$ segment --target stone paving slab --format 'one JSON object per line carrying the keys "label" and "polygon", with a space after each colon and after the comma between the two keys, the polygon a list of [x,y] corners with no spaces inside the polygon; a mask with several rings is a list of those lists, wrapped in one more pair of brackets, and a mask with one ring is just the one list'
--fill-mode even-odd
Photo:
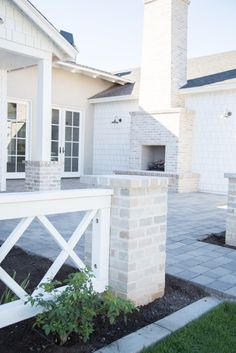
{"label": "stone paving slab", "polygon": [[225,230],[226,212],[227,197],[223,195],[215,195],[203,193],[194,193],[192,194],[180,194],[176,195],[172,194],[169,195],[168,226],[167,235],[168,233],[167,252],[167,273],[171,274],[180,278],[188,280],[194,283],[216,291],[224,295],[236,296],[236,251],[231,249],[198,241],[208,234]]}
{"label": "stone paving slab", "polygon": [[173,332],[183,327],[189,323],[190,322],[198,318],[215,307],[221,303],[222,302],[218,299],[211,297],[206,297],[170,315],[158,321],[158,325],[172,332]]}
{"label": "stone paving slab", "polygon": [[160,341],[172,333],[168,330],[154,324],[151,324],[137,331],[114,342],[108,346],[101,349],[94,353],[140,353],[143,349],[153,345]]}

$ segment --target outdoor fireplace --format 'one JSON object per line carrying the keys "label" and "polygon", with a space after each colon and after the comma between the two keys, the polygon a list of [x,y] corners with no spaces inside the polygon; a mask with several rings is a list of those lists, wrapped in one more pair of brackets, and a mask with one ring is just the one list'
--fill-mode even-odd
{"label": "outdoor fireplace", "polygon": [[142,170],[159,171],[165,172],[165,161],[166,147],[163,145],[144,145],[146,146],[142,146],[142,164],[141,166]]}

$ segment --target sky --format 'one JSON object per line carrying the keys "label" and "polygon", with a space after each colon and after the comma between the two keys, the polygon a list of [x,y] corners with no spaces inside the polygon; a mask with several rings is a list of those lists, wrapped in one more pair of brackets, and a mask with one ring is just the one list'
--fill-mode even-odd
{"label": "sky", "polygon": [[[65,30],[73,33],[75,41],[79,51],[79,63],[109,71],[140,66],[141,60],[142,31],[143,23],[143,0],[30,0],[53,24],[56,28]],[[236,50],[236,0],[192,0],[189,9],[188,48],[188,57],[194,57],[232,50]]]}

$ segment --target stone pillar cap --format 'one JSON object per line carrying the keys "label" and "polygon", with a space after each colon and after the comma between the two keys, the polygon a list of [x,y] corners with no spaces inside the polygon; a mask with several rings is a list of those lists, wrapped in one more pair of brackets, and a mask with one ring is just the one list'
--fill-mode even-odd
{"label": "stone pillar cap", "polygon": [[[144,0],[144,3],[145,5],[151,3],[158,1],[159,0]],[[191,1],[189,0],[179,0],[184,2],[188,5],[189,5]]]}

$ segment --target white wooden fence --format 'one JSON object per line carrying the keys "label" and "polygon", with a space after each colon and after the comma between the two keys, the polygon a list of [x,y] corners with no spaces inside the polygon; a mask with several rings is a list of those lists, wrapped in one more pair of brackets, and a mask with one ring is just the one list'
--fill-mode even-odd
{"label": "white wooden fence", "polygon": [[[93,222],[92,241],[92,268],[95,276],[94,283],[94,289],[99,292],[103,292],[108,283],[109,251],[110,225],[111,190],[91,189],[85,189],[81,190],[75,190],[55,192],[39,193],[0,194],[0,220],[21,219],[18,224],[0,248],[0,280],[16,294],[19,299],[14,302],[0,305],[0,328],[7,326],[32,317],[43,310],[39,307],[33,307],[29,304],[25,304],[26,298],[28,294],[1,266],[2,262],[36,217],[47,231],[48,235],[53,237],[61,249],[61,251],[39,284],[44,283],[54,278],[67,259],[70,257],[76,267],[80,270],[85,268],[85,265],[75,252],[74,249],[90,224]],[[63,237],[48,219],[47,215],[68,213],[79,211],[86,211],[81,221],[78,220],[78,226],[67,243]],[[33,296],[38,292],[36,287]],[[43,293],[47,300],[48,294]],[[66,287],[62,287],[58,290],[62,290]]]}

